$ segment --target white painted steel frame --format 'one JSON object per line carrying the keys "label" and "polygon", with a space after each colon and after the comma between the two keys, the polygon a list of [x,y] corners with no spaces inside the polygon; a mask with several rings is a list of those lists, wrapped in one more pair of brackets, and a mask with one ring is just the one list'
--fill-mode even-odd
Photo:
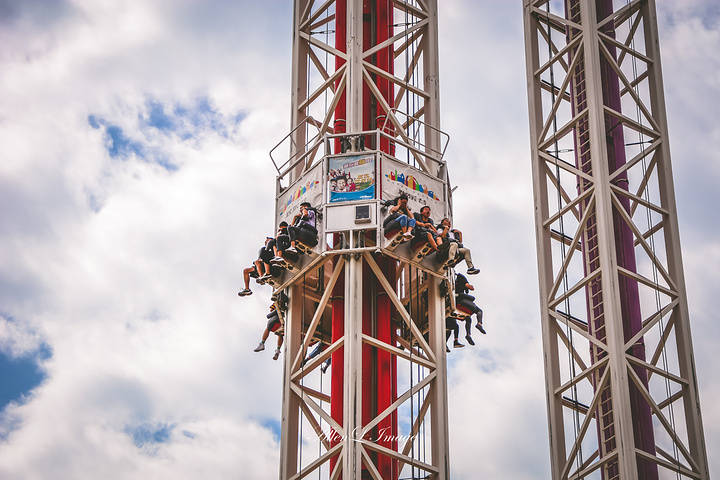
{"label": "white painted steel frame", "polygon": [[[288,286],[291,292],[289,313],[285,322],[284,383],[283,394],[280,478],[284,480],[304,478],[336,458],[338,463],[332,472],[327,468],[325,478],[355,479],[363,467],[367,468],[377,480],[381,480],[370,452],[379,452],[399,461],[400,467],[410,465],[423,474],[419,478],[449,479],[449,471],[445,322],[445,303],[439,288],[440,278],[424,273],[420,282],[407,291],[411,264],[400,261],[399,271],[405,279],[402,293],[384,276],[371,251],[365,250],[355,253],[337,250],[317,259],[303,274],[297,274]],[[361,420],[362,401],[361,364],[363,343],[381,349],[423,371],[422,377],[415,378],[404,392],[400,388],[397,401],[364,424]],[[388,296],[410,335],[407,340],[399,335],[395,338],[402,348],[385,343],[361,331],[362,305],[370,300],[363,297],[363,283],[375,280]],[[342,275],[345,282],[345,335],[327,347],[316,357],[304,362],[311,340],[315,338],[335,284]],[[328,409],[329,395],[304,383],[311,377],[319,375],[321,366],[338,348],[344,348],[344,410],[342,426],[333,420]],[[395,452],[363,438],[358,432],[368,432],[390,415],[407,408],[410,401],[414,402],[415,410],[410,419],[411,430]],[[300,462],[299,453],[304,439],[308,442],[309,433],[300,434],[302,421],[311,427],[312,440],[318,439],[322,451],[310,462]],[[308,279],[322,274],[327,263],[334,258],[336,262],[320,297],[308,298]],[[428,291],[428,308],[411,314],[406,311],[404,304],[424,291]],[[363,262],[369,265],[373,278],[363,278]],[[317,308],[303,312],[303,305],[307,306],[307,300],[317,303]],[[423,336],[423,318],[427,314],[428,341]],[[335,434],[341,441],[332,447],[329,441]],[[430,445],[429,460],[426,451],[421,451],[420,445]],[[429,430],[421,441],[412,439]],[[324,407],[317,401],[325,401]]]}
{"label": "white painted steel frame", "polygon": [[[385,278],[369,249],[359,248],[348,251],[326,251],[279,287],[290,291],[290,305],[285,327],[284,372],[280,480],[299,479],[325,468],[325,479],[357,479],[361,468],[366,467],[375,480],[381,480],[372,458],[375,452],[390,456],[402,465],[412,465],[425,478],[444,480],[449,478],[447,390],[445,346],[445,306],[438,275],[420,272],[424,282],[413,286],[414,292],[402,292],[402,282],[393,285]],[[347,53],[340,52],[317,32],[320,27],[330,32],[334,27],[334,1],[296,0],[294,9],[291,134],[287,138],[290,148],[289,160],[278,166],[278,194],[287,175],[291,181],[330,154],[331,142],[324,140],[334,133],[331,123],[342,92],[346,93],[347,135],[362,132],[362,102],[363,84],[367,84],[387,113],[387,122],[393,125],[396,144],[406,146],[408,162],[413,162],[425,172],[447,183],[447,175],[442,157],[446,143],[440,130],[436,0],[391,1],[397,15],[402,15],[406,25],[394,28],[397,33],[386,42],[363,52],[362,37],[362,0],[347,0]],[[398,386],[398,400],[364,426],[361,420],[362,386],[360,372],[363,343],[384,350],[422,373],[422,378],[415,378],[406,392]],[[361,332],[362,304],[371,300],[363,297],[363,268],[363,263],[368,264],[374,279],[388,295],[409,336],[395,338],[403,349],[387,344]],[[316,335],[335,283],[342,274],[345,284],[345,335],[308,362],[304,361],[310,340]],[[396,452],[372,442],[358,441],[352,434],[357,429],[369,429],[394,412],[400,412],[410,402],[416,405],[409,439],[399,445]],[[338,425],[332,418],[327,407],[330,397],[319,388],[311,387],[312,377],[320,376],[320,366],[341,346],[344,350],[345,383],[343,425]],[[383,72],[369,62],[372,52],[393,43],[396,58],[408,58],[399,76]],[[320,439],[318,455],[308,463],[300,458],[308,449],[303,446],[303,425],[308,425]],[[390,108],[380,94],[373,76],[382,76],[392,83],[397,108]],[[427,289],[428,303],[426,311],[408,314],[402,302]],[[308,309],[308,299],[313,293],[308,278],[317,283],[325,279],[316,308]],[[408,276],[415,266],[389,252],[382,252],[399,261],[399,273]],[[412,438],[424,432],[423,445],[430,445],[429,459],[420,452],[419,441]],[[341,441],[333,447],[326,437],[328,427],[337,432]],[[427,313],[428,342],[424,339],[420,328]],[[336,71],[333,56],[343,57],[347,62]],[[338,261],[330,274],[326,270],[332,258]],[[321,53],[326,51],[331,61],[323,63]],[[332,458],[338,462],[331,472],[329,465]]]}
{"label": "white painted steel frame", "polygon": [[[290,151],[288,160],[277,166],[280,181],[291,170],[297,174],[308,169],[321,157],[329,154],[326,143],[322,141],[325,135],[334,133],[332,124],[341,93],[345,92],[346,106],[347,135],[365,130],[362,126],[362,87],[366,84],[387,114],[386,124],[394,127],[393,137],[404,144],[413,145],[406,152],[422,171],[446,179],[445,166],[441,159],[447,142],[440,131],[439,74],[437,31],[437,0],[391,0],[396,19],[395,34],[385,42],[363,52],[362,37],[362,1],[347,0],[347,40],[346,52],[339,51],[334,44],[335,20],[335,1],[295,0],[293,30],[291,112],[291,134],[285,139]],[[396,71],[401,66],[403,70],[390,75],[371,63],[370,57],[380,49],[391,44],[394,48]],[[381,77],[391,82],[395,95],[392,108],[380,94],[374,78]],[[335,70],[335,56],[347,62]],[[328,55],[328,61],[323,61],[323,55]]]}
{"label": "white painted steel frame", "polygon": [[[651,0],[615,2],[611,16],[598,22],[594,0],[578,0],[567,20],[562,2],[523,0],[532,163],[543,342],[552,471],[552,479],[597,478],[638,479],[637,462],[647,460],[657,465],[661,476],[672,474],[673,478],[709,479],[709,474],[696,378],[680,247],[663,92],[655,3]],[[628,385],[635,384],[652,411],[656,454],[650,454],[635,447]],[[643,328],[628,342],[623,337],[619,284],[623,277],[639,283]],[[631,272],[617,265],[615,211],[632,232],[639,272]],[[614,172],[609,172],[605,120],[615,119],[624,135],[627,164]],[[623,112],[603,105],[601,58],[615,71],[619,80]],[[627,353],[639,341],[644,342],[650,357],[644,362]],[[648,376],[649,387],[645,388],[635,369]],[[602,29],[613,24],[617,39]],[[599,325],[601,330],[587,331]]]}

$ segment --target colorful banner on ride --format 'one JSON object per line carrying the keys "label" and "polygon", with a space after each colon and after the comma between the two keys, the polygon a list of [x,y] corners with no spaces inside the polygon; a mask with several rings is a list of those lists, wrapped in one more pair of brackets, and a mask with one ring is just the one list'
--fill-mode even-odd
{"label": "colorful banner on ride", "polygon": [[277,202],[276,223],[276,227],[281,221],[285,221],[290,224],[294,216],[299,213],[299,207],[301,203],[308,202],[315,208],[321,206],[323,200],[321,183],[322,179],[322,165],[318,163],[311,169],[307,172],[296,182],[284,191],[279,197]]}
{"label": "colorful banner on ride", "polygon": [[382,191],[382,200],[389,200],[395,198],[404,192],[408,195],[410,208],[415,212],[419,212],[420,208],[426,205],[430,207],[433,218],[441,218],[446,215],[445,208],[443,183],[436,179],[407,164],[383,157],[381,173]]}
{"label": "colorful banner on ride", "polygon": [[371,155],[361,155],[330,158],[328,168],[328,203],[332,203],[348,201],[375,199],[375,154]]}

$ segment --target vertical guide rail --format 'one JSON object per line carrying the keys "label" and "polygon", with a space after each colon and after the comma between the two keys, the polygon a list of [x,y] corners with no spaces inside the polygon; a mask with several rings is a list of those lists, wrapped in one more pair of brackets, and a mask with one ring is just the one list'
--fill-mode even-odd
{"label": "vertical guide rail", "polygon": [[[284,368],[282,418],[283,429],[286,433],[281,437],[280,468],[280,478],[286,479],[291,478],[298,472],[298,445],[300,400],[292,391],[291,387],[292,369],[292,361],[285,359]],[[295,300],[292,304],[285,322],[285,340],[284,345],[285,351],[284,359],[294,358],[299,351],[301,343],[301,322],[303,303],[298,299],[302,297],[302,285],[297,285],[292,288],[290,295],[291,300]]]}
{"label": "vertical guide rail", "polygon": [[362,341],[363,277],[363,263],[361,258],[352,256],[348,259],[345,275],[345,338],[344,383],[344,426],[346,434],[343,440],[344,446],[344,452],[343,479],[350,479],[360,478],[362,469],[362,457],[361,442],[355,440],[362,439],[362,370],[361,366],[362,358]]}
{"label": "vertical guide rail", "polygon": [[429,340],[430,346],[437,356],[437,367],[439,371],[434,380],[434,388],[429,388],[429,400],[431,404],[431,433],[433,437],[431,443],[431,456],[433,463],[439,467],[440,471],[438,479],[450,479],[449,441],[448,413],[446,352],[445,321],[445,307],[443,299],[439,292],[439,280],[435,278],[429,278],[428,301],[428,318],[435,320],[429,322]]}
{"label": "vertical guide rail", "polygon": [[[707,480],[709,475],[692,348],[671,169],[654,0],[636,0],[627,2],[523,0],[532,163],[544,359],[552,471],[552,479],[588,478],[621,479],[681,478]],[[580,429],[569,428],[578,417]],[[640,135],[640,142],[625,141]],[[580,393],[568,399],[570,390]]]}
{"label": "vertical guide rail", "polygon": [[[424,134],[426,143],[430,150],[440,152],[442,148],[440,134],[440,111],[439,96],[440,92],[438,75],[439,69],[439,50],[437,28],[438,28],[437,13],[437,2],[432,1],[428,2],[428,16],[430,20],[428,24],[429,31],[427,35],[423,59],[424,59],[425,86],[429,96],[425,108],[425,113],[426,121]],[[447,174],[445,166],[441,166],[438,172],[432,172],[443,180],[446,180]]]}
{"label": "vertical guide rail", "polygon": [[[304,152],[308,130],[305,121],[307,117],[307,108],[302,106],[308,94],[308,61],[309,47],[307,42],[301,40],[300,29],[304,13],[308,7],[309,0],[296,0],[294,5],[293,20],[293,36],[291,108],[291,125],[298,128],[294,131],[290,140],[290,151],[289,158],[293,158]],[[299,164],[291,174],[289,182],[292,183],[302,173],[303,165]],[[279,181],[277,187],[279,193]]]}
{"label": "vertical guide rail", "polygon": [[559,478],[558,474],[564,466],[567,458],[562,399],[554,395],[557,386],[561,385],[559,344],[556,339],[560,328],[551,315],[548,303],[549,294],[553,284],[552,242],[543,225],[550,216],[548,200],[549,191],[545,163],[540,155],[539,145],[542,143],[539,137],[545,121],[543,107],[543,91],[541,82],[536,73],[540,68],[540,40],[547,37],[547,33],[541,36],[537,33],[543,28],[538,19],[533,0],[524,0],[524,23],[526,58],[528,74],[528,95],[530,122],[530,136],[535,215],[541,314],[541,319],[547,405],[551,471],[554,479]]}

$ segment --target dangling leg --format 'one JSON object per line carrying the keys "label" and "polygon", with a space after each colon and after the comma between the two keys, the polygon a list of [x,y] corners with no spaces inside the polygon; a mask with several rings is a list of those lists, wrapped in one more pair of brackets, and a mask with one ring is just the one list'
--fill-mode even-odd
{"label": "dangling leg", "polygon": [[455,339],[453,344],[454,348],[460,348],[464,347],[464,344],[461,344],[458,339],[459,335],[459,326],[457,322],[458,321],[455,321],[453,331],[454,337]]}
{"label": "dangling leg", "polygon": [[483,327],[482,322],[483,316],[483,312],[482,310],[478,308],[478,310],[476,314],[477,318],[477,322],[476,327],[482,334],[486,334],[486,332]]}
{"label": "dangling leg", "polygon": [[475,343],[471,335],[472,322],[472,318],[473,317],[469,316],[464,319],[465,323],[466,336],[465,337],[468,343],[474,347]]}
{"label": "dangling leg", "polygon": [[277,335],[277,347],[273,356],[273,360],[277,360],[281,352],[281,347],[283,343],[284,337],[283,335]]}
{"label": "dangling leg", "polygon": [[250,275],[255,269],[255,267],[249,267],[245,269],[244,268],[243,273],[244,287],[238,293],[239,296],[247,296],[253,294],[249,287]]}
{"label": "dangling leg", "polygon": [[260,276],[262,276],[267,273],[267,270],[265,270],[265,264],[259,259],[254,262],[254,264],[259,275]]}
{"label": "dangling leg", "polygon": [[465,262],[468,269],[466,274],[474,275],[479,273],[479,269],[475,268],[472,259],[471,253],[469,249],[464,247],[458,249],[460,253],[464,258]]}
{"label": "dangling leg", "polygon": [[263,335],[261,341],[258,346],[254,349],[254,352],[259,352],[265,349],[265,342],[267,339],[269,335],[270,331],[266,328],[263,333]]}
{"label": "dangling leg", "polygon": [[[457,344],[459,343],[457,339],[459,330],[459,325],[458,327],[457,320],[453,317],[446,317],[446,342],[449,340],[450,336],[454,334],[455,339],[454,344],[457,349]],[[450,349],[446,346],[446,350],[449,354]]]}
{"label": "dangling leg", "polygon": [[458,250],[458,244],[455,242],[450,242],[450,243],[448,247],[448,263],[452,265],[457,254]]}

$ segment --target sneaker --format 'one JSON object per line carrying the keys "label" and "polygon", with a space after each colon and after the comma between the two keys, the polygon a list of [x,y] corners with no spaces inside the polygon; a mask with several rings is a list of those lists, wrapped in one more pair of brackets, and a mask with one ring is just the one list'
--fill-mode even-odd
{"label": "sneaker", "polygon": [[468,275],[474,275],[479,273],[480,271],[480,270],[474,267],[467,270],[467,272]]}
{"label": "sneaker", "polygon": [[284,258],[279,256],[275,256],[270,260],[270,264],[273,265],[277,264],[281,264],[285,263],[285,259]]}
{"label": "sneaker", "polygon": [[258,281],[263,281],[263,282],[268,280],[274,277],[269,273],[266,274],[258,278]]}
{"label": "sneaker", "polygon": [[450,353],[451,352],[450,348],[446,345],[446,353]]}
{"label": "sneaker", "polygon": [[277,348],[273,356],[273,360],[277,360],[279,358],[280,352],[280,348]]}
{"label": "sneaker", "polygon": [[486,334],[486,332],[483,327],[482,324],[477,324],[476,327],[482,334]]}
{"label": "sneaker", "polygon": [[298,252],[296,248],[291,246],[285,250],[285,252],[296,253]]}
{"label": "sneaker", "polygon": [[475,342],[474,341],[470,335],[466,335],[466,337],[465,337],[469,345],[470,344],[471,346],[475,346]]}
{"label": "sneaker", "polygon": [[264,350],[265,348],[264,343],[262,342],[260,342],[258,346],[254,349],[254,352],[259,352]]}
{"label": "sneaker", "polygon": [[242,288],[238,293],[239,296],[244,297],[242,296],[247,296],[252,294],[252,291],[248,289],[244,288]]}
{"label": "sneaker", "polygon": [[411,239],[413,237],[413,233],[410,231],[405,233],[404,232],[403,237],[406,239]]}
{"label": "sneaker", "polygon": [[464,347],[464,344],[462,344],[457,340],[455,340],[454,343],[454,348],[460,348]]}

